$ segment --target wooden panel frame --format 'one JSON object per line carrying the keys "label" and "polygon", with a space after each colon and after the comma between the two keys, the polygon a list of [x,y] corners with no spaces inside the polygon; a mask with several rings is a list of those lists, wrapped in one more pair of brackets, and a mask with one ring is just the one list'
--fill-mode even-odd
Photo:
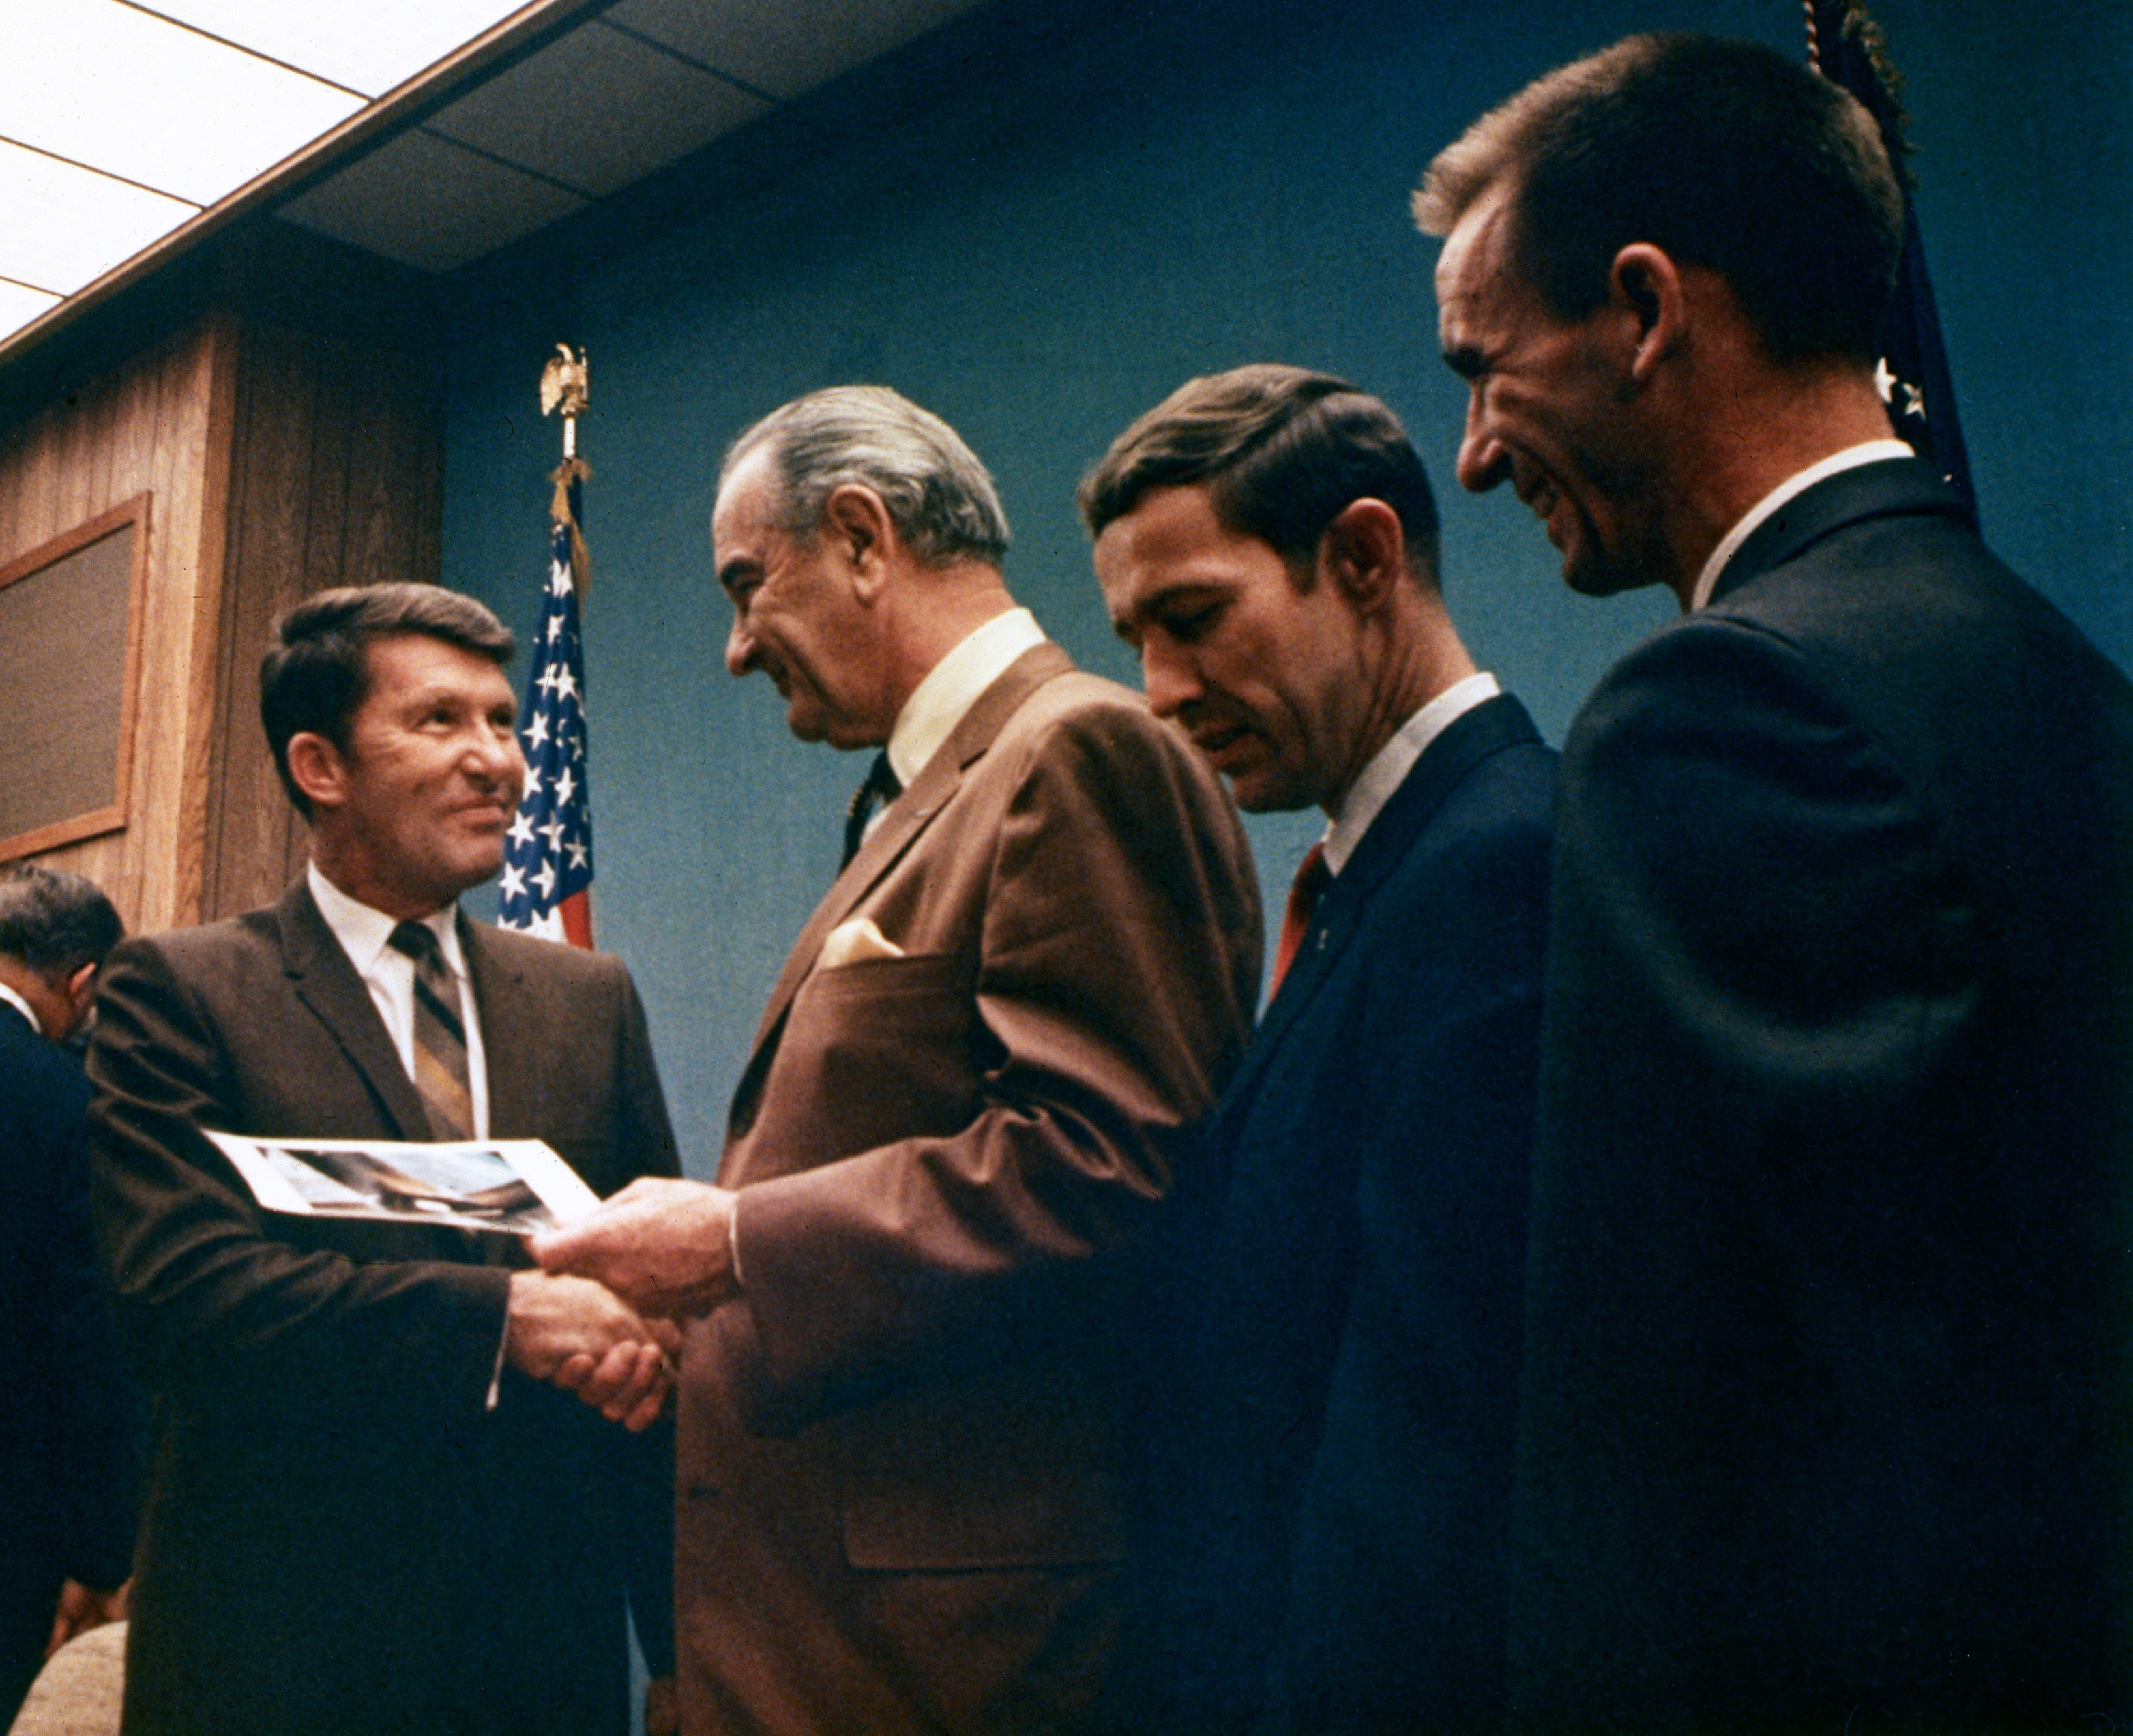
{"label": "wooden panel frame", "polygon": [[140,709],[143,619],[149,566],[152,492],[144,491],[0,567],[0,590],[36,574],[130,524],[133,531],[113,802],[107,805],[0,839],[0,863],[124,830],[131,805],[136,729]]}

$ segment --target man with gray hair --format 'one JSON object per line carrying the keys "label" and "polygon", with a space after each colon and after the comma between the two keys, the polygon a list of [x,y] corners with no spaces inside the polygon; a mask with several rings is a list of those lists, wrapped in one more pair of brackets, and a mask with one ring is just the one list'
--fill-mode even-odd
{"label": "man with gray hair", "polygon": [[985,470],[944,422],[883,388],[839,388],[797,400],[745,432],[727,455],[712,524],[717,575],[734,607],[728,668],[769,675],[801,738],[881,750],[848,820],[845,868],[802,934],[773,994],[734,1097],[717,1185],[648,1181],[536,1249],[550,1268],[595,1276],[643,1311],[691,1316],[678,1403],[677,1609],[683,1729],[691,1732],[1015,1732],[1074,1729],[1091,1718],[1120,1623],[1121,1435],[1146,1245],[1192,1121],[1210,1106],[1249,1032],[1259,962],[1259,903],[1240,826],[1212,772],[1129,690],[1076,671],[1003,584],[1007,527]]}
{"label": "man with gray hair", "polygon": [[87,879],[31,863],[0,868],[0,1188],[7,1204],[0,1219],[0,1480],[8,1496],[0,1506],[0,1724],[11,1720],[47,1651],[87,1628],[123,1616],[136,1517],[135,1400],[112,1338],[89,1241],[85,1118],[90,1089],[65,1047],[84,1022],[101,962],[123,935],[120,919],[104,893]]}
{"label": "man with gray hair", "polygon": [[1416,203],[1424,228],[1447,237],[1436,272],[1442,353],[1471,390],[1458,476],[1476,491],[1507,482],[1544,522],[1569,584],[1588,595],[1664,584],[1683,610],[1608,672],[1569,730],[1561,763],[1529,1258],[1511,1642],[1512,1703],[1524,1727],[1553,1731],[2063,1730],[2124,1725],[2133,1710],[2129,1185],[2133,1151],[2133,687],[2054,608],[1991,555],[1944,481],[1893,438],[1875,374],[1902,232],[1899,190],[1872,122],[1842,91],[1769,49],[1703,36],[1635,36],[1528,86],[1437,158]]}

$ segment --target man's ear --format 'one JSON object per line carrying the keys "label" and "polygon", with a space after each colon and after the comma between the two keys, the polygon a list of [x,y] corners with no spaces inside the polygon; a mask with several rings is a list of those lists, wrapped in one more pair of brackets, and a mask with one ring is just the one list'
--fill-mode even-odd
{"label": "man's ear", "polygon": [[1353,501],[1336,515],[1322,534],[1317,557],[1321,572],[1361,614],[1375,613],[1406,577],[1406,550],[1403,527],[1396,512],[1386,503],[1370,496]]}
{"label": "man's ear", "polygon": [[286,751],[291,779],[316,809],[336,809],[345,802],[348,771],[344,756],[328,738],[315,732],[303,731],[291,736]]}
{"label": "man's ear", "polygon": [[60,988],[72,1012],[74,1026],[78,1027],[86,1015],[94,996],[99,965],[93,961],[80,965],[64,978]]}
{"label": "man's ear", "polygon": [[887,508],[878,493],[864,484],[847,483],[834,489],[824,503],[821,527],[817,534],[845,560],[860,600],[870,604],[879,594],[885,576],[887,556],[896,534]]}
{"label": "man's ear", "polygon": [[1639,386],[1647,382],[1663,359],[1677,346],[1686,329],[1688,314],[1686,298],[1679,268],[1665,251],[1649,243],[1635,243],[1621,249],[1611,264],[1610,296],[1617,309],[1634,319],[1634,351],[1630,364],[1631,379]]}

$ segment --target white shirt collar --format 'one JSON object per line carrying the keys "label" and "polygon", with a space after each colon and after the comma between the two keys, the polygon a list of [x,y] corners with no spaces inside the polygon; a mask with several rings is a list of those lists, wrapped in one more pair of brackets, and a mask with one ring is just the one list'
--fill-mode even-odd
{"label": "white shirt collar", "polygon": [[[306,868],[307,883],[322,917],[343,947],[359,977],[368,978],[388,943],[397,920],[352,897],[328,880],[312,862]],[[456,928],[455,905],[450,905],[420,920],[436,935],[444,959],[455,977],[465,982],[468,974]]]}
{"label": "white shirt collar", "polygon": [[1373,822],[1430,743],[1457,718],[1499,694],[1500,685],[1491,673],[1482,671],[1454,683],[1413,714],[1372,758],[1344,796],[1323,839],[1324,860],[1330,873],[1339,874]]}
{"label": "white shirt collar", "polygon": [[1047,638],[1028,609],[1014,607],[992,618],[965,637],[933,667],[914,690],[898,717],[886,748],[889,763],[901,784],[908,787],[981,694],[1026,652]]}
{"label": "white shirt collar", "polygon": [[46,1035],[41,1021],[34,1009],[24,998],[9,985],[0,983],[0,999],[18,1009],[28,1021],[33,1032],[41,1036]]}
{"label": "white shirt collar", "polygon": [[1751,533],[1778,510],[1808,488],[1842,471],[1886,459],[1914,458],[1914,450],[1903,440],[1890,438],[1867,441],[1844,449],[1795,474],[1752,507],[1714,549],[1701,570],[1691,599],[1692,612],[1707,607],[1722,572]]}

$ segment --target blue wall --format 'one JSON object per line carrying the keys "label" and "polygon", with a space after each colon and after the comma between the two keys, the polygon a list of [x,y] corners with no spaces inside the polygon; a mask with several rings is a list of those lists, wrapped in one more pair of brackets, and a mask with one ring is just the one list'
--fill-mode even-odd
{"label": "blue wall", "polygon": [[[1423,162],[1476,113],[1538,72],[1635,28],[1692,25],[1800,48],[1797,0],[1715,0],[1705,5],[1513,0],[1492,5],[1191,3],[1160,7],[1002,1],[720,147],[611,211],[528,243],[455,282],[443,575],[527,631],[534,622],[555,429],[536,415],[535,379],[554,341],[584,344],[593,362],[588,528],[596,563],[588,623],[600,943],[628,958],[644,990],[679,1132],[699,1173],[715,1159],[724,1106],[784,950],[833,873],[841,807],[862,762],[791,740],[767,681],[732,682],[720,664],[728,612],[710,578],[705,527],[721,447],[746,422],[794,394],[833,382],[884,381],[946,416],[994,469],[1017,533],[1009,582],[1077,658],[1129,680],[1133,670],[1103,622],[1071,498],[1076,479],[1124,423],[1190,374],[1264,358],[1340,372],[1384,396],[1408,421],[1444,499],[1447,590],[1471,646],[1557,738],[1597,674],[1671,605],[1650,592],[1600,604],[1565,593],[1553,552],[1514,498],[1463,497],[1448,479],[1464,401],[1434,355],[1433,244],[1408,226],[1404,200]],[[2127,442],[2133,263],[2133,10],[2100,0],[2031,11],[1989,0],[1878,0],[1914,115],[1921,211],[1990,538],[2123,664],[2133,666]],[[1288,815],[1253,823],[1264,878],[1276,894],[1317,822]]]}

